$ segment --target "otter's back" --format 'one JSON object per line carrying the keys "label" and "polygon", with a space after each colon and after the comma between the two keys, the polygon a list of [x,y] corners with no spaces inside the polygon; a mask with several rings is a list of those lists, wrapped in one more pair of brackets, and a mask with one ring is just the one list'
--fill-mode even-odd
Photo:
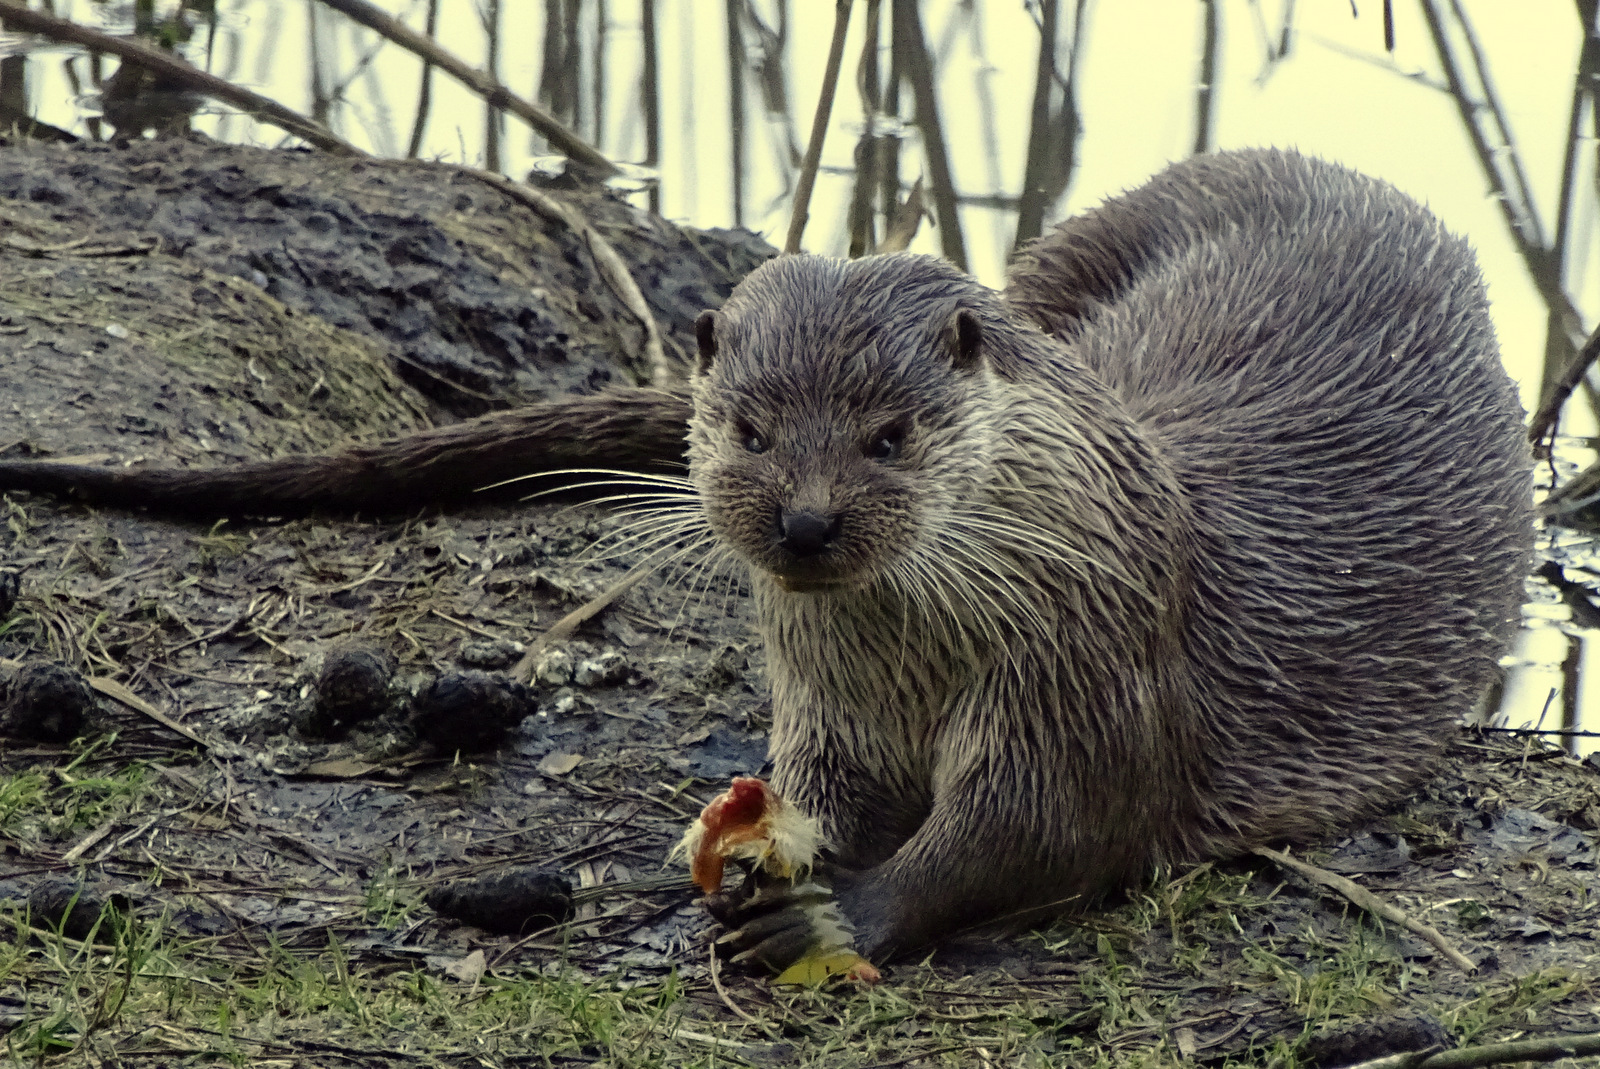
{"label": "otter's back", "polygon": [[1197,569],[1189,635],[1197,708],[1213,737],[1211,840],[1305,833],[1386,800],[1413,783],[1442,741],[1445,725],[1478,698],[1505,647],[1518,609],[1530,542],[1530,464],[1517,397],[1500,363],[1480,277],[1469,249],[1420,206],[1387,185],[1291,152],[1257,151],[1196,158],[1057,230],[1018,261],[1007,300],[1062,340],[1115,391],[1175,466],[1191,516]]}

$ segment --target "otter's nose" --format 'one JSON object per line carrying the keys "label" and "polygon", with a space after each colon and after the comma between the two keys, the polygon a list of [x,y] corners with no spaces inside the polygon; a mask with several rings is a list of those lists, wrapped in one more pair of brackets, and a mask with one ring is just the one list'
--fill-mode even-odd
{"label": "otter's nose", "polygon": [[827,516],[811,510],[782,511],[779,523],[779,544],[782,549],[796,558],[807,558],[817,556],[829,547],[837,537],[840,529],[840,522],[837,516]]}

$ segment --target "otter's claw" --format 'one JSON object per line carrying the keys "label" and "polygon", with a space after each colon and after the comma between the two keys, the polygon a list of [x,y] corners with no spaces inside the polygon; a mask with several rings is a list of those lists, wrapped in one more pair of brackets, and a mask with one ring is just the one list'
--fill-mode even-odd
{"label": "otter's claw", "polygon": [[737,903],[707,901],[708,911],[731,930],[717,940],[718,949],[739,963],[756,963],[780,973],[810,952],[822,946],[849,946],[850,932],[832,899],[831,889],[813,882],[796,885],[771,880]]}
{"label": "otter's claw", "polygon": [[837,906],[830,887],[814,881],[799,882],[772,878],[757,870],[748,873],[738,888],[706,897],[706,908],[720,922],[731,930],[716,940],[717,952],[739,964],[754,964],[779,974],[779,982],[817,982],[834,975],[848,975],[873,982],[879,973],[850,949],[853,939],[850,925]]}

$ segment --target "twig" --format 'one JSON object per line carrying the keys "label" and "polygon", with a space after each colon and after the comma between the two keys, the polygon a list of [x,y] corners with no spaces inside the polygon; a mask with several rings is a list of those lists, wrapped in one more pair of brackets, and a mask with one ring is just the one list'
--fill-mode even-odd
{"label": "twig", "polygon": [[[484,77],[499,83],[499,59],[501,43],[501,0],[486,0],[476,5],[485,31],[487,62]],[[485,118],[484,169],[492,173],[502,172],[501,149],[501,139],[503,119],[497,103],[491,99],[486,101]],[[437,43],[430,37],[430,43]]]}
{"label": "twig", "polygon": [[595,0],[596,18],[592,44],[591,97],[592,116],[591,133],[595,147],[602,151],[604,146],[606,106],[605,90],[609,82],[606,59],[609,53],[608,36],[609,19],[605,0]]}
{"label": "twig", "polygon": [[645,354],[652,381],[663,384],[675,377],[675,368],[668,364],[658,326],[646,300],[619,254],[582,215],[570,206],[530,187],[513,182],[499,175],[468,168],[465,173],[493,187],[544,216],[567,226],[586,243],[602,277],[628,310],[636,317],[645,333]]}
{"label": "twig", "polygon": [[597,596],[566,615],[535,640],[508,674],[513,680],[525,683],[530,681],[539,655],[552,644],[565,640],[581,625],[594,617],[650,573],[651,568],[639,567]]}
{"label": "twig", "polygon": [[[999,132],[1004,124],[998,119],[992,83],[999,69],[988,57],[983,33],[986,21],[975,6],[968,8],[968,31],[970,54],[974,62],[973,79],[973,93],[980,119],[981,155],[986,167],[987,186],[997,194],[1002,193],[1007,182],[1000,163],[1006,157],[999,143]],[[1004,230],[1005,217],[1000,213],[993,213],[991,226],[996,247],[1003,247],[1006,240]]]}
{"label": "twig", "polygon": [[[1582,120],[1586,110],[1593,114],[1600,102],[1593,89],[1600,76],[1600,40],[1593,25],[1586,27],[1573,89],[1559,188],[1558,206],[1551,257],[1555,270],[1564,278],[1572,235],[1573,211],[1578,189],[1578,163],[1585,140],[1582,136]],[[1558,409],[1587,373],[1587,363],[1580,354],[1569,367],[1560,367],[1560,359],[1571,346],[1559,333],[1561,325],[1556,311],[1551,309],[1542,379],[1542,401],[1532,425],[1539,427],[1538,433],[1531,435],[1538,456],[1546,455],[1546,450],[1540,446],[1544,433],[1541,416],[1553,427],[1558,417]],[[1580,352],[1589,352],[1592,362],[1595,340],[1592,336]],[[1596,14],[1591,6],[1588,16],[1592,22]]]}
{"label": "twig", "polygon": [[[1523,211],[1534,228],[1534,233],[1543,245],[1542,228],[1538,216],[1537,203],[1531,191],[1530,184],[1520,156],[1517,152],[1504,107],[1496,94],[1484,54],[1460,0],[1451,0],[1452,10],[1468,49],[1487,110],[1496,127],[1505,150],[1504,163],[1509,170],[1510,184],[1514,187]],[[1393,44],[1386,42],[1389,51],[1393,52]]]}
{"label": "twig", "polygon": [[[1508,136],[1499,146],[1491,145],[1478,120],[1478,106],[1470,99],[1455,56],[1451,49],[1436,0],[1423,0],[1421,7],[1447,79],[1448,85],[1491,191],[1506,218],[1512,238],[1529,269],[1529,274],[1573,351],[1583,334],[1582,320],[1562,286],[1559,271],[1553,264],[1532,205],[1518,198],[1526,184],[1520,177],[1523,170]],[[1503,136],[1508,128],[1496,109],[1498,103],[1487,90],[1486,72],[1478,71],[1488,99],[1485,106],[1489,108]],[[1501,155],[1512,158],[1512,182],[1508,182],[1500,172]]]}
{"label": "twig", "polygon": [[708,948],[710,962],[709,971],[714,988],[725,1005],[739,1018],[756,1027],[765,1034],[772,1035],[772,1025],[757,1018],[736,1004],[721,981],[720,972],[720,962],[714,942]]}
{"label": "twig", "polygon": [[[1600,732],[1572,729],[1517,728],[1492,726],[1477,726],[1474,730],[1485,733],[1498,733],[1529,737],[1551,736],[1565,738],[1600,738]],[[1552,750],[1551,753],[1558,756],[1569,756],[1563,751]]]}
{"label": "twig", "polygon": [[811,133],[796,190],[792,215],[784,249],[785,253],[799,253],[802,235],[808,218],[809,203],[816,177],[841,67],[844,46],[853,0],[835,0],[836,13],[834,29]]}
{"label": "twig", "polygon": [[[407,159],[414,159],[418,157],[431,107],[434,64],[425,58],[421,75],[417,109],[406,154]],[[429,0],[425,21],[424,33],[431,41],[436,35],[439,0]]]}
{"label": "twig", "polygon": [[894,9],[896,44],[902,51],[915,98],[916,110],[915,121],[921,133],[928,170],[928,179],[937,213],[942,251],[947,259],[965,272],[968,266],[957,201],[939,114],[932,61],[927,51],[916,0],[895,0]]}
{"label": "twig", "polygon": [[853,189],[848,211],[847,228],[849,236],[848,255],[852,260],[875,250],[876,242],[872,196],[876,184],[875,167],[878,157],[877,122],[881,107],[881,79],[878,60],[881,19],[881,0],[867,0],[864,39],[856,69],[856,81],[863,114],[862,132],[854,151]]}
{"label": "twig", "polygon": [[1428,942],[1465,973],[1471,975],[1476,973],[1477,966],[1457,950],[1435,929],[1408,916],[1395,907],[1383,901],[1368,889],[1346,878],[1267,847],[1254,847],[1253,852],[1318,883],[1337,891],[1359,907],[1379,917],[1404,927]]}
{"label": "twig", "polygon": [[655,12],[655,0],[641,0],[641,46],[643,53],[641,76],[641,96],[646,150],[644,164],[655,175],[650,185],[649,198],[650,211],[659,215],[661,207],[661,192],[658,168],[660,161],[660,106],[658,48]]}
{"label": "twig", "polygon": [[1516,1062],[1541,1062],[1600,1054],[1600,1032],[1575,1036],[1525,1040],[1455,1049],[1431,1054],[1416,1052],[1391,1055],[1348,1065],[1343,1069],[1476,1069],[1483,1066]]}
{"label": "twig", "polygon": [[1213,127],[1216,78],[1220,55],[1219,13],[1216,0],[1202,0],[1204,11],[1204,35],[1197,93],[1196,132],[1191,153],[1198,155],[1209,152],[1213,146]]}
{"label": "twig", "polygon": [[114,818],[87,834],[60,857],[61,864],[69,865],[73,864],[86,852],[108,836],[115,830],[120,818]]}
{"label": "twig", "polygon": [[1572,95],[1560,182],[1557,218],[1553,235],[1553,255],[1559,268],[1564,262],[1566,249],[1571,236],[1572,210],[1577,189],[1577,166],[1582,142],[1581,127],[1585,101],[1591,94],[1589,88],[1600,71],[1600,40],[1591,33],[1585,33]]}
{"label": "twig", "polygon": [[466,631],[496,642],[502,641],[501,636],[477,626],[449,615],[435,608],[429,610],[430,614],[450,624]]}
{"label": "twig", "polygon": [[365,153],[309,119],[269,98],[242,88],[197,68],[175,55],[137,40],[117,37],[29,8],[6,6],[5,15],[7,27],[82,46],[93,51],[108,53],[144,68],[153,74],[229,104],[324,150],[344,155],[361,156]]}
{"label": "twig", "polygon": [[743,4],[742,0],[725,0],[726,38],[729,67],[729,88],[733,223],[736,228],[743,226],[745,164],[744,155],[746,138],[745,97],[745,48],[739,20]]}
{"label": "twig", "polygon": [[1017,228],[1013,248],[1041,235],[1045,208],[1045,179],[1047,146],[1051,145],[1050,132],[1052,128],[1050,102],[1054,76],[1058,19],[1058,0],[1042,0],[1040,7],[1040,38],[1023,186],[1019,198]]}
{"label": "twig", "polygon": [[120,682],[104,677],[90,677],[86,680],[92,688],[140,713],[209,751],[213,745],[189,728],[168,716],[153,705],[136,695]]}
{"label": "twig", "polygon": [[901,252],[907,249],[914,238],[927,211],[923,191],[923,181],[920,175],[913,185],[904,203],[898,206],[891,217],[886,222],[885,235],[876,248],[876,252]]}
{"label": "twig", "polygon": [[1553,384],[1535,414],[1530,418],[1528,434],[1529,441],[1536,445],[1542,442],[1554,427],[1562,407],[1573,391],[1582,381],[1589,368],[1600,356],[1600,326],[1590,335],[1569,363],[1559,379]]}
{"label": "twig", "polygon": [[[880,138],[878,149],[877,175],[880,188],[879,198],[886,231],[890,226],[900,205],[900,136]],[[889,71],[882,90],[880,110],[887,122],[893,124],[900,116],[900,83],[903,76],[905,50],[896,27],[900,16],[891,0],[889,11],[889,42],[890,58]]]}
{"label": "twig", "polygon": [[617,166],[540,106],[517,95],[491,76],[470,66],[457,56],[365,0],[319,0],[324,4],[447,72],[483,98],[492,106],[510,111],[529,124],[555,148],[567,156],[608,176],[618,173]]}

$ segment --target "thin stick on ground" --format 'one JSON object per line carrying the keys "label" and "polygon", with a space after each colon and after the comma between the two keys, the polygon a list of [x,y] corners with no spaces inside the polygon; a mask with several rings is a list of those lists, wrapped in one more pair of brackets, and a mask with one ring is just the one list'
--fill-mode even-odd
{"label": "thin stick on ground", "polygon": [[1429,943],[1466,974],[1471,975],[1477,973],[1477,966],[1457,950],[1434,928],[1410,917],[1395,907],[1379,899],[1373,892],[1349,879],[1266,847],[1255,847],[1253,852],[1320,884],[1337,891],[1359,907],[1376,916],[1404,927]]}
{"label": "thin stick on ground", "polygon": [[445,71],[486,100],[491,107],[504,109],[524,120],[559,152],[608,176],[618,173],[617,166],[544,109],[513,92],[493,77],[470,66],[462,59],[365,0],[319,0],[322,4],[337,11]]}
{"label": "thin stick on ground", "polygon": [[715,990],[728,1009],[741,1019],[769,1035],[773,1033],[772,1025],[768,1022],[764,1022],[736,1004],[722,982],[720,974],[720,961],[715,944],[709,946],[709,973]]}
{"label": "thin stick on ground", "polygon": [[836,0],[836,16],[834,30],[810,138],[796,190],[793,211],[784,249],[786,253],[799,253],[801,238],[808,218],[809,202],[814,186],[841,67],[844,46],[853,0]]}
{"label": "thin stick on ground", "polygon": [[1484,1066],[1522,1062],[1543,1062],[1600,1054],[1600,1032],[1581,1035],[1517,1041],[1456,1049],[1432,1054],[1413,1052],[1392,1055],[1348,1065],[1343,1069],[1477,1069]]}
{"label": "thin stick on ground", "polygon": [[211,743],[181,723],[169,717],[151,704],[140,698],[120,682],[103,677],[87,677],[88,684],[97,691],[131,708],[166,728],[180,735],[206,750],[211,750]]}
{"label": "thin stick on ground", "polygon": [[365,153],[313,121],[269,98],[242,88],[197,68],[180,57],[152,45],[133,39],[116,37],[34,9],[8,6],[4,14],[9,28],[80,46],[93,51],[112,54],[191,90],[224,102],[326,151],[344,155],[361,156]]}
{"label": "thin stick on ground", "polygon": [[636,568],[602,593],[566,615],[536,639],[509,672],[510,679],[527,684],[531,679],[539,656],[553,644],[566,640],[583,624],[594,617],[652,572],[653,568],[640,566]]}

